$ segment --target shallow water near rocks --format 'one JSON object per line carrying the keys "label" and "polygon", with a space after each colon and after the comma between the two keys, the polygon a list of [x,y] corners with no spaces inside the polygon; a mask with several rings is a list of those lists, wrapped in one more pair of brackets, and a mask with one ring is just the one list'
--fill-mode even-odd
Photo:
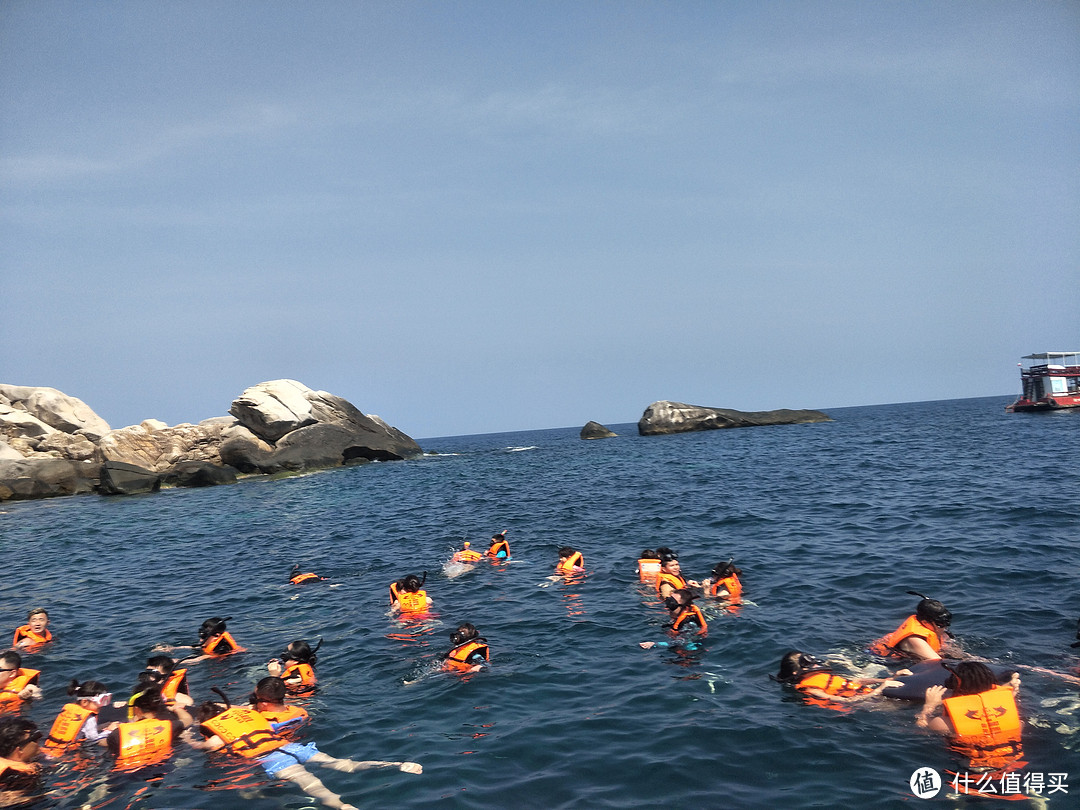
{"label": "shallow water near rocks", "polygon": [[[431,455],[401,463],[378,463],[280,480],[116,499],[89,496],[2,506],[0,528],[6,560],[0,614],[12,629],[38,603],[50,609],[55,642],[24,662],[41,671],[45,697],[25,713],[46,730],[61,707],[69,678],[101,680],[125,698],[154,643],[190,643],[204,618],[230,615],[229,630],[250,651],[191,667],[195,699],[210,699],[213,685],[239,701],[291,639],[323,639],[307,738],[335,757],[420,761],[425,773],[316,771],[326,784],[356,806],[574,808],[669,806],[773,808],[913,806],[907,780],[918,767],[955,768],[942,740],[915,729],[913,706],[889,702],[845,713],[810,706],[768,678],[792,646],[869,665],[864,646],[898,625],[917,603],[909,588],[943,600],[954,613],[953,630],[967,651],[993,659],[1065,672],[1079,663],[1070,647],[1080,609],[1080,464],[1080,413],[1005,414],[1006,397],[832,410],[833,422],[641,438],[632,425],[613,425],[617,438],[581,442],[577,428],[421,440]],[[258,768],[181,747],[167,767],[136,777],[110,774],[107,761],[49,771],[40,808],[300,808],[315,804],[290,784],[272,782]],[[638,641],[665,641],[666,611],[635,575],[638,552],[659,545],[676,548],[687,576],[701,579],[715,563],[733,557],[742,570],[749,603],[734,615],[707,608],[711,629],[702,647],[639,648]],[[1055,677],[1022,671],[1027,771],[1068,774],[1069,793],[1049,796],[1050,807],[1074,807],[1080,794],[1078,689]],[[473,622],[491,644],[491,669],[465,677],[433,671],[454,625]],[[406,573],[426,571],[436,615],[404,627],[386,614],[387,584]],[[513,560],[446,577],[442,566],[465,538],[481,549],[493,531],[508,528]],[[549,580],[559,544],[583,550],[588,574],[568,582]],[[332,580],[300,587],[286,584],[294,562]]]}

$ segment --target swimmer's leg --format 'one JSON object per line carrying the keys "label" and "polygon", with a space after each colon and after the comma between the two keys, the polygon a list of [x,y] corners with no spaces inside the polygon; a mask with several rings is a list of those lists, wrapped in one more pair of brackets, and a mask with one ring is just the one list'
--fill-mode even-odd
{"label": "swimmer's leg", "polygon": [[359,810],[355,806],[345,803],[339,795],[332,792],[316,777],[305,769],[303,765],[298,763],[286,767],[274,773],[274,777],[291,781],[297,785],[308,795],[320,801],[323,805],[340,810]]}
{"label": "swimmer's leg", "polygon": [[334,758],[322,752],[318,752],[310,757],[308,761],[330,769],[351,773],[358,771],[376,768],[395,767],[404,772],[418,774],[422,772],[422,767],[419,763],[411,762],[371,761],[358,761]]}

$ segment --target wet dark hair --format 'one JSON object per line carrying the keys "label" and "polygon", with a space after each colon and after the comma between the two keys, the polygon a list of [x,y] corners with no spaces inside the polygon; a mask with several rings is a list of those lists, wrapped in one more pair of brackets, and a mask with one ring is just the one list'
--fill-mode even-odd
{"label": "wet dark hair", "polygon": [[40,739],[41,734],[34,722],[20,716],[8,714],[0,717],[0,757],[10,757],[14,750],[32,739]]}
{"label": "wet dark hair", "polygon": [[314,649],[304,640],[297,640],[290,643],[280,657],[284,660],[292,660],[302,664],[314,665],[317,660],[316,652],[321,646],[322,641],[321,638]]}
{"label": "wet dark hair", "polygon": [[35,615],[42,614],[49,618],[49,615],[46,609],[42,607],[37,607],[30,610],[27,615],[27,622]]}
{"label": "wet dark hair", "polygon": [[0,661],[8,667],[16,669],[21,668],[22,659],[20,655],[13,650],[10,650],[0,655]]}
{"label": "wet dark hair", "polygon": [[450,633],[450,640],[453,645],[456,646],[466,643],[468,641],[479,637],[479,633],[476,627],[469,623],[461,623],[458,628]]}
{"label": "wet dark hair", "polygon": [[558,548],[558,554],[560,558],[567,558],[574,554],[576,550],[572,547],[568,546],[563,546]]}
{"label": "wet dark hair", "polygon": [[659,559],[664,562],[671,560],[678,560],[678,553],[667,547],[657,547],[656,552]]}
{"label": "wet dark hair", "polygon": [[792,683],[799,679],[804,673],[812,671],[829,670],[828,666],[824,664],[813,656],[798,650],[791,650],[782,657],[778,673],[774,676],[775,680],[785,683]]}
{"label": "wet dark hair", "polygon": [[137,692],[152,688],[156,688],[160,689],[166,680],[166,676],[156,670],[146,669],[138,674],[136,687],[133,691]]}
{"label": "wet dark hair", "polygon": [[683,588],[681,589],[677,589],[672,592],[672,597],[680,597],[674,601],[683,606],[691,605],[697,595],[689,588]]}
{"label": "wet dark hair", "polygon": [[233,618],[230,616],[225,618],[215,617],[205,620],[199,628],[199,637],[201,642],[205,642],[210,637],[224,633],[227,629],[226,622]]}
{"label": "wet dark hair", "polygon": [[166,675],[172,673],[177,662],[169,656],[165,655],[156,655],[147,659],[146,663],[146,667],[151,668],[160,668],[164,670]]}
{"label": "wet dark hair", "polygon": [[728,561],[716,564],[712,570],[711,574],[713,578],[717,580],[726,578],[735,575],[737,576],[742,574],[742,570],[738,568],[733,564],[733,560],[729,559]]}
{"label": "wet dark hair", "polygon": [[284,682],[280,677],[272,676],[261,679],[257,684],[249,698],[249,702],[254,705],[257,698],[270,702],[277,703],[283,703],[286,695],[286,686]]}
{"label": "wet dark hair", "polygon": [[159,684],[144,683],[140,676],[140,682],[136,685],[132,696],[129,700],[129,707],[137,708],[143,713],[163,718],[171,714],[161,694]]}
{"label": "wet dark hair", "polygon": [[198,706],[195,712],[195,719],[197,723],[202,723],[223,713],[230,707],[224,703],[212,701],[206,701]]}
{"label": "wet dark hair", "polygon": [[962,661],[955,664],[942,664],[951,673],[944,685],[956,695],[969,695],[976,694],[990,690],[996,685],[996,679],[993,671],[983,663],[974,661]]}
{"label": "wet dark hair", "polygon": [[656,560],[660,560],[660,555],[655,551],[651,549],[645,549],[640,553],[639,558],[641,559]]}
{"label": "wet dark hair", "polygon": [[912,595],[920,596],[922,600],[916,607],[916,617],[921,620],[945,628],[950,626],[952,619],[952,614],[940,601],[928,598],[922,594],[912,591],[907,592]]}
{"label": "wet dark hair", "polygon": [[81,684],[76,680],[72,678],[67,689],[67,694],[77,699],[89,699],[109,692],[108,688],[100,682],[94,681],[85,681]]}
{"label": "wet dark hair", "polygon": [[423,579],[414,574],[410,574],[399,581],[398,587],[403,590],[411,593],[415,593],[419,591],[426,580],[427,573],[425,570]]}

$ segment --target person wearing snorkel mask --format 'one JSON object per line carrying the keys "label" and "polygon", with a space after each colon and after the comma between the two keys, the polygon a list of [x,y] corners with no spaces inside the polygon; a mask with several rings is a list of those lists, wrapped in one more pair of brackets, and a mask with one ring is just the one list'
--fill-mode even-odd
{"label": "person wearing snorkel mask", "polygon": [[76,680],[71,680],[67,692],[74,700],[65,705],[57,717],[42,747],[42,751],[47,757],[56,758],[61,756],[70,748],[83,741],[99,741],[108,735],[119,723],[113,722],[100,729],[97,720],[99,711],[110,703],[112,695],[104,684],[96,681],[86,681],[81,684]]}
{"label": "person wearing snorkel mask", "polygon": [[[695,636],[703,636],[707,634],[707,623],[703,613],[693,602],[696,596],[690,589],[684,588],[673,591],[672,595],[665,599],[665,605],[669,611],[672,621],[669,627],[673,635],[696,628]],[[639,642],[639,646],[646,650],[656,646],[672,646],[667,642],[649,642]]]}
{"label": "person wearing snorkel mask", "polygon": [[778,673],[774,676],[774,680],[792,686],[801,693],[810,697],[819,705],[857,703],[876,696],[886,688],[903,686],[901,682],[890,679],[866,678],[848,678],[833,674],[831,666],[811,655],[797,650],[792,650],[785,654],[781,660]]}
{"label": "person wearing snorkel mask", "polygon": [[[922,597],[914,614],[908,617],[896,630],[873,643],[868,649],[871,653],[893,659],[935,660],[942,658],[941,653],[946,646],[947,637],[951,636],[947,629],[952,622],[952,613],[939,601],[928,598],[914,591],[908,591],[909,594]],[[960,657],[959,653],[954,649],[947,650],[952,657]]]}
{"label": "person wearing snorkel mask", "polygon": [[305,640],[298,640],[290,643],[279,659],[273,659],[266,665],[270,675],[281,678],[289,692],[293,694],[308,694],[315,691],[317,680],[314,669],[317,659],[316,652],[321,646],[321,638],[313,650]]}
{"label": "person wearing snorkel mask", "polygon": [[129,720],[114,728],[104,739],[103,743],[116,758],[116,767],[132,768],[162,761],[168,757],[184,729],[194,723],[191,715],[180,706],[170,710],[161,694],[160,678],[142,677],[128,703]]}
{"label": "person wearing snorkel mask", "polygon": [[157,655],[149,658],[146,663],[145,673],[155,673],[161,676],[161,694],[170,708],[174,705],[189,706],[195,702],[191,699],[186,674],[187,668],[176,669],[176,661],[167,655]]}
{"label": "person wearing snorkel mask", "polygon": [[444,655],[443,669],[465,673],[478,671],[488,662],[490,654],[486,639],[480,636],[478,630],[470,623],[461,623],[458,628],[450,633],[450,638],[453,648]]}

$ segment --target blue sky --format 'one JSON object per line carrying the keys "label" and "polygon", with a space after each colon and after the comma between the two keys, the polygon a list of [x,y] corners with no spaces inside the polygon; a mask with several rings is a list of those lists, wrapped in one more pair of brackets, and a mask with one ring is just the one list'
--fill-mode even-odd
{"label": "blue sky", "polygon": [[342,396],[416,437],[634,421],[658,398],[736,409],[816,408],[1016,393],[1022,354],[1080,348],[1080,4],[1073,2],[71,2],[4,0],[0,8],[0,382],[55,387],[84,400],[115,428],[154,417],[172,424],[219,415],[250,384],[286,377]]}

